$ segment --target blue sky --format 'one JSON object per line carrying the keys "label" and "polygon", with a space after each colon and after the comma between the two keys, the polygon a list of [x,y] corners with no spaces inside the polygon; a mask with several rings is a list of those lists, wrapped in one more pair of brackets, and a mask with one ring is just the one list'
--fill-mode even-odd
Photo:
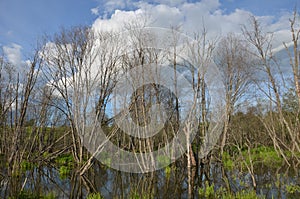
{"label": "blue sky", "polygon": [[46,33],[49,34],[59,31],[60,27],[64,26],[68,27],[80,24],[91,25],[96,16],[91,13],[90,9],[97,6],[98,3],[94,1],[84,0],[53,0],[49,1],[45,0],[0,0],[0,43],[3,45],[8,45],[11,43],[15,43],[27,48],[35,44],[36,38]]}
{"label": "blue sky", "polygon": [[[188,30],[195,31],[200,18],[208,19],[206,24],[212,31],[225,33],[231,31],[237,31],[238,25],[247,20],[246,15],[253,14],[257,16],[261,16],[270,27],[274,27],[271,31],[283,30],[286,26],[280,21],[287,13],[292,11],[296,4],[300,2],[299,0],[204,0],[200,1],[182,0],[154,0],[150,1],[126,0],[113,0],[109,1],[99,0],[9,0],[0,0],[0,46],[5,54],[15,53],[12,59],[16,57],[23,57],[33,49],[36,43],[37,39],[45,34],[51,35],[58,31],[62,27],[69,27],[77,25],[85,25],[101,27],[114,27],[129,17],[146,9],[151,10],[153,16],[157,16],[155,26],[166,26],[173,25],[177,22]],[[226,24],[214,24],[217,22],[222,23],[224,18]],[[118,8],[119,12],[114,12]]]}
{"label": "blue sky", "polygon": [[294,9],[296,4],[300,2],[299,0],[247,0],[221,0],[221,8],[225,10],[227,10],[231,12],[235,10],[237,8],[247,10],[254,14],[255,15],[279,15],[283,12],[290,11]]}

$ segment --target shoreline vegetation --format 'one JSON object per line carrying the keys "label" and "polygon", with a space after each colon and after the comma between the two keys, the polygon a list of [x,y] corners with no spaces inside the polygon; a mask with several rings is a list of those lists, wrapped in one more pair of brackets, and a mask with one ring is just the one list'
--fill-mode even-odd
{"label": "shoreline vegetation", "polygon": [[[204,174],[205,179],[195,186],[194,197],[199,198],[226,198],[230,199],[237,198],[280,198],[297,198],[300,192],[299,177],[299,170],[297,166],[290,167],[285,164],[285,160],[277,155],[276,151],[271,147],[260,146],[260,147],[251,149],[250,156],[246,149],[242,150],[241,154],[231,155],[227,152],[224,153],[222,163],[211,159],[210,168],[206,165],[199,169],[199,172],[214,172],[214,175],[224,178],[221,183],[219,179],[213,177],[206,179],[208,173]],[[10,177],[12,181],[21,181],[26,182],[26,179],[34,181],[41,177],[45,177],[47,172],[52,173],[51,175],[55,176],[52,183],[58,185],[64,181],[75,189],[76,185],[80,179],[74,180],[72,183],[72,178],[79,175],[71,153],[65,152],[54,159],[51,165],[45,162],[29,161],[22,161],[20,165],[20,170],[15,173]],[[68,191],[63,192],[59,189],[37,190],[23,184],[21,191],[9,198],[38,198],[51,199],[70,196]],[[174,163],[154,173],[132,175],[128,174],[123,176],[125,178],[146,178],[147,175],[155,175],[163,181],[159,183],[167,184],[173,183],[178,176],[178,172],[187,171]],[[123,197],[128,198],[156,198],[156,193],[151,190],[131,190],[127,193],[124,193]],[[97,170],[102,170],[102,172],[109,172],[113,177],[112,183],[116,180],[119,172],[108,167],[102,164],[97,164],[88,174],[94,176]],[[81,196],[93,199],[104,198],[98,191],[87,194],[85,193]],[[257,182],[258,186],[254,187],[249,175],[255,175],[256,180],[260,179],[265,180],[265,184]],[[185,197],[186,193],[184,193],[185,188],[179,186],[178,189],[182,189],[181,197]],[[253,164],[253,171],[249,172],[248,168],[251,160]],[[2,187],[6,177],[2,174],[0,178]],[[110,197],[118,198],[117,194],[111,193]],[[230,184],[230,189],[226,189],[227,183]],[[181,173],[181,180],[185,181],[184,177]],[[289,151],[287,157],[292,158]],[[199,181],[199,176],[194,178]],[[98,173],[97,178],[101,178]],[[225,172],[224,177],[222,172]],[[47,187],[47,184],[42,185]]]}

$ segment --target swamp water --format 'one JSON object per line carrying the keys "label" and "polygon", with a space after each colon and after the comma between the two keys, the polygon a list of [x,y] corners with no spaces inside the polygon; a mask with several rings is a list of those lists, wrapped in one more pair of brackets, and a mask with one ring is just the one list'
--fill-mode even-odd
{"label": "swamp water", "polygon": [[[3,173],[0,177],[0,198],[41,198],[136,198],[134,199],[143,198],[230,198],[230,193],[246,198],[255,198],[255,193],[258,197],[267,198],[300,198],[300,170],[292,167],[283,166],[276,169],[271,169],[263,165],[255,167],[256,190],[253,189],[253,183],[251,179],[251,175],[247,172],[236,169],[225,169],[220,163],[211,163],[211,167],[205,166],[196,171],[194,168],[189,175],[184,163],[175,163],[170,166],[152,173],[140,174],[135,174],[120,172],[97,163],[83,177],[73,170],[62,172],[61,167],[49,166],[38,166],[28,167],[23,173],[13,177],[7,177],[5,174],[5,168],[1,164]],[[89,193],[96,193],[92,197]]]}

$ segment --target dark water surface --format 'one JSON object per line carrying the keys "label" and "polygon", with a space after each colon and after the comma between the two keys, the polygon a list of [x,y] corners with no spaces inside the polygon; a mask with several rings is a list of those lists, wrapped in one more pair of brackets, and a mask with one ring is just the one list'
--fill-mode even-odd
{"label": "dark water surface", "polygon": [[[143,174],[134,174],[117,171],[106,167],[100,164],[95,164],[91,170],[85,175],[81,177],[77,172],[72,171],[67,175],[61,175],[58,168],[50,166],[36,166],[19,175],[12,177],[5,176],[5,165],[1,165],[0,186],[0,194],[1,198],[8,198],[8,195],[16,195],[21,190],[28,195],[37,196],[36,198],[42,198],[40,196],[46,196],[50,194],[56,198],[86,198],[89,193],[94,192],[98,192],[104,198],[201,198],[199,195],[199,189],[205,189],[205,186],[209,186],[213,185],[215,192],[221,189],[229,188],[234,193],[244,190],[254,189],[250,174],[246,172],[241,172],[236,169],[232,170],[226,170],[219,164],[213,164],[209,167],[205,166],[201,168],[197,171],[193,168],[189,178],[186,167],[177,163],[167,168],[155,172]],[[271,169],[262,165],[255,169],[255,177],[257,185],[256,193],[267,198],[300,198],[297,194],[298,192],[287,191],[290,185],[300,185],[300,170],[289,167],[283,166],[277,169]]]}

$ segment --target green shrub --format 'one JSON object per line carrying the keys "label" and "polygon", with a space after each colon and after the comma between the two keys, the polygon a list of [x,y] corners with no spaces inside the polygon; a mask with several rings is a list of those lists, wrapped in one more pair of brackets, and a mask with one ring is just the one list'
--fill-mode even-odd
{"label": "green shrub", "polygon": [[232,170],[234,168],[234,164],[233,159],[230,155],[229,153],[225,152],[224,151],[222,158],[222,162],[225,168],[229,170]]}
{"label": "green shrub", "polygon": [[92,193],[88,195],[87,199],[103,199],[103,198],[100,193]]}
{"label": "green shrub", "polygon": [[34,168],[34,164],[28,161],[24,160],[22,162],[21,160],[20,167],[21,165],[21,170],[24,171],[32,170]]}
{"label": "green shrub", "polygon": [[70,168],[66,166],[61,166],[59,169],[59,175],[61,179],[66,179],[70,173],[71,172],[71,168]]}
{"label": "green shrub", "polygon": [[286,192],[290,194],[294,194],[298,193],[299,195],[300,191],[300,185],[290,184],[288,185],[286,185]]}

